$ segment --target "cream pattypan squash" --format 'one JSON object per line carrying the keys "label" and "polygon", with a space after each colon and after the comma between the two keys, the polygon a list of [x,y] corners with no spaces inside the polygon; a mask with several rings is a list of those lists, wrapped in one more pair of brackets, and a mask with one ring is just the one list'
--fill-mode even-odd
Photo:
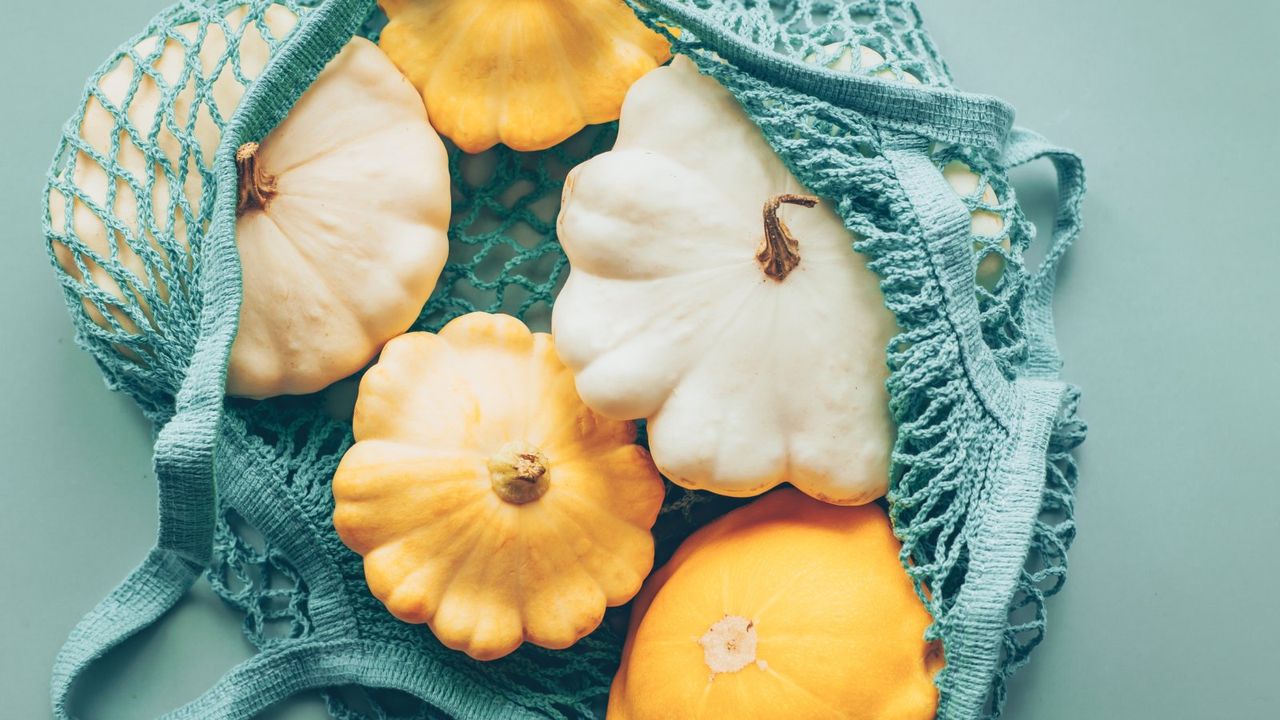
{"label": "cream pattypan squash", "polygon": [[898,330],[864,257],[852,249],[854,238],[828,204],[814,197],[791,175],[731,95],[684,58],[637,81],[624,102],[616,147],[576,168],[565,183],[558,234],[571,263],[571,274],[554,307],[553,327],[562,359],[576,374],[577,387],[587,405],[610,418],[647,418],[651,452],[662,473],[683,486],[737,496],[754,495],[785,481],[822,500],[840,504],[864,504],[885,493],[894,429],[888,412],[886,346]]}
{"label": "cream pattypan squash", "polygon": [[[284,119],[261,143],[239,147],[240,193],[236,230],[243,275],[243,300],[239,327],[229,362],[227,392],[252,397],[314,392],[361,369],[374,358],[385,341],[410,327],[433,290],[447,254],[447,230],[451,207],[446,153],[413,87],[373,43],[355,37],[325,68]],[[212,115],[230,119],[246,88],[237,80],[231,63],[219,64],[229,45],[222,27],[211,23],[199,46],[196,72],[211,81],[210,103],[198,98],[195,78],[183,74],[187,50],[176,40],[146,39],[100,79],[86,106],[80,132],[87,147],[109,156],[113,136],[121,139],[115,162],[134,177],[154,176],[149,217],[141,214],[139,197],[125,180],[109,174],[85,152],[79,152],[73,181],[90,200],[107,210],[101,215],[79,199],[68,205],[59,194],[49,199],[54,232],[71,230],[95,253],[109,258],[114,250],[133,277],[123,287],[88,256],[79,256],[87,272],[82,274],[69,247],[55,241],[53,252],[65,271],[152,316],[138,290],[152,285],[165,302],[174,291],[147,270],[141,249],[148,245],[165,263],[191,265],[189,236],[208,229],[192,226],[176,194],[182,193],[189,208],[199,208],[205,191],[198,168],[210,168],[222,134]],[[262,33],[282,39],[298,18],[283,6],[271,5],[260,22],[246,22],[246,7],[233,8],[226,24],[239,34],[236,67],[250,82],[267,64],[270,48]],[[123,114],[141,138],[154,135],[157,150],[139,150],[108,108],[125,102],[137,61],[149,65]],[[186,154],[160,110],[170,92],[175,123],[198,141],[198,152]],[[157,164],[189,162],[184,188],[171,188]],[[188,256],[166,257],[153,234],[171,232]],[[119,307],[105,308],[128,333],[141,331]],[[200,27],[192,23],[176,28],[194,46]],[[86,300],[86,310],[97,323],[110,327],[103,312]],[[108,185],[115,177],[115,201],[108,207]],[[122,227],[135,238],[133,248],[114,227]]]}
{"label": "cream pattypan squash", "polygon": [[654,544],[651,535],[666,489],[646,450],[636,444],[634,424],[602,418],[583,405],[549,335],[533,332],[512,316],[474,313],[452,320],[438,334],[410,333],[391,340],[360,383],[354,418],[355,443],[344,455],[333,479],[334,525],[343,542],[363,557],[368,588],[398,619],[427,624],[444,645],[485,661],[506,655],[526,641],[549,648],[565,648],[598,627],[606,607],[626,603],[638,590],[653,564]]}

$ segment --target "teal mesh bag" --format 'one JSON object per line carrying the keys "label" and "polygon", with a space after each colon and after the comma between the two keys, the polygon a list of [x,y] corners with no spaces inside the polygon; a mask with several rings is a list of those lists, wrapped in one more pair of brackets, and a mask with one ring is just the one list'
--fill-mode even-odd
{"label": "teal mesh bag", "polygon": [[[302,689],[320,689],[335,718],[389,717],[374,689],[396,689],[416,698],[415,718],[580,718],[601,716],[618,658],[626,609],[613,609],[600,629],[564,652],[526,646],[502,660],[482,664],[442,647],[425,628],[396,621],[365,588],[360,558],[343,546],[332,528],[330,476],[352,439],[350,424],[331,418],[320,395],[252,401],[225,398],[222,388],[242,297],[235,235],[236,147],[265,137],[353,33],[375,38],[383,20],[372,0],[283,2],[302,18],[279,38],[261,20],[269,2],[185,0],[164,11],[91,77],[79,110],[68,123],[50,172],[44,230],[82,344],[96,357],[110,387],[128,392],[158,428],[154,457],[160,520],[157,542],[142,564],[77,625],[56,661],[51,689],[55,716],[69,718],[71,685],[90,662],[167,612],[202,574],[244,620],[244,632],[260,651],[170,718],[245,718]],[[940,719],[993,717],[1001,713],[1007,680],[1045,635],[1045,601],[1065,580],[1077,472],[1070,453],[1084,438],[1076,389],[1061,382],[1050,312],[1056,266],[1078,230],[1084,171],[1076,155],[1012,126],[1012,108],[994,98],[957,92],[911,0],[644,0],[639,16],[733,93],[798,179],[834,204],[882,280],[883,293],[903,332],[886,347],[891,411],[898,427],[888,500],[907,571],[935,620],[928,634],[943,641],[947,666],[937,677]],[[449,264],[415,326],[430,331],[471,310],[508,311],[542,330],[568,265],[555,237],[554,210],[567,169],[612,145],[614,125],[591,127],[556,148],[532,154],[497,148],[477,158],[449,152],[455,195]],[[1042,158],[1056,166],[1060,194],[1056,228],[1042,264],[1029,270],[1022,259],[1035,236],[1007,180],[1008,169]],[[656,531],[660,564],[687,533],[738,502],[671,486]],[[822,61],[863,45],[886,58],[881,66],[836,73]],[[249,31],[268,42],[271,60],[256,76],[238,62],[239,41]],[[90,105],[110,116],[114,131],[106,148],[82,138],[81,124]],[[973,194],[958,197],[939,171],[955,160],[969,165],[981,178]],[[185,57],[177,77],[155,72],[156,41],[177,42]],[[221,144],[206,156],[192,134],[197,115],[221,127]],[[77,185],[77,168],[91,164],[111,179],[104,198]],[[969,226],[974,209],[1001,216],[1004,235],[980,238]],[[230,79],[246,87],[237,108],[218,107],[211,86]],[[109,229],[109,248],[95,248],[76,233],[84,216]],[[975,281],[979,262],[998,254],[1005,270],[991,287]],[[198,182],[197,202],[177,192],[163,208],[154,203],[157,186],[184,187]],[[112,212],[125,192],[138,203],[138,222],[124,222]],[[133,104],[145,77],[162,89],[155,107]],[[216,35],[226,47],[212,67],[195,56]],[[883,80],[885,71],[918,77],[920,85]],[[114,70],[117,90],[106,93],[99,82]]]}

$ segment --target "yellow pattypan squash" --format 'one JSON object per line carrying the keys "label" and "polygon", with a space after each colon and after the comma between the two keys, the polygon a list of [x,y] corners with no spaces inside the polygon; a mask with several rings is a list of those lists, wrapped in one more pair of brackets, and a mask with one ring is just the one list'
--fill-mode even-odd
{"label": "yellow pattypan squash", "polygon": [[[357,36],[331,60],[285,118],[261,143],[246,143],[238,152],[240,199],[235,227],[243,274],[243,300],[238,331],[229,360],[227,386],[229,394],[256,397],[315,392],[369,364],[385,341],[409,328],[430,295],[448,254],[447,232],[451,208],[447,160],[443,143],[430,125],[415,89],[375,45]],[[57,190],[49,199],[50,220],[56,233],[71,231],[100,257],[117,257],[131,277],[123,284],[85,254],[82,274],[73,251],[55,240],[54,254],[64,271],[118,299],[119,306],[84,303],[90,318],[110,330],[109,315],[128,333],[143,332],[120,308],[137,305],[148,318],[155,316],[140,291],[154,283],[160,299],[195,288],[171,288],[146,266],[144,246],[171,267],[192,267],[191,240],[209,229],[192,226],[179,201],[199,209],[206,193],[199,167],[211,167],[222,135],[211,114],[231,118],[247,87],[234,77],[239,72],[252,81],[271,57],[267,37],[284,38],[298,20],[284,5],[269,5],[261,21],[249,21],[245,5],[232,8],[225,21],[237,34],[235,59],[224,63],[229,43],[222,25],[181,24],[174,31],[196,50],[195,69],[211,83],[208,97],[198,96],[196,81],[183,73],[187,50],[179,40],[147,38],[99,79],[97,93],[88,97],[80,132],[86,146],[108,156],[114,139],[121,145],[114,161],[135,178],[154,177],[150,198],[141,198],[125,178],[112,176],[87,153],[79,152],[72,180],[87,197],[106,211],[101,213],[78,199],[68,204]],[[104,104],[121,105],[131,96],[125,115],[139,137],[155,137],[155,149],[139,149]],[[162,111],[171,103],[175,124],[199,143],[195,153],[187,154]],[[188,164],[184,187],[172,187],[158,166]],[[170,233],[188,257],[168,257],[155,237]],[[138,58],[147,64],[131,94]],[[107,202],[114,181],[114,203]],[[139,209],[149,203],[150,217]]]}
{"label": "yellow pattypan squash", "polygon": [[587,125],[616,120],[626,91],[635,80],[671,57],[667,40],[646,28],[620,0],[379,0],[389,19],[379,44],[420,90],[433,125],[466,152],[480,152],[500,142],[520,151],[545,149],[561,142]]}
{"label": "yellow pattypan squash", "polygon": [[411,333],[391,340],[360,384],[354,419],[355,443],[342,459],[333,481],[335,528],[345,544],[363,556],[367,584],[393,615],[409,623],[427,623],[443,644],[479,659],[494,659],[514,651],[524,640],[548,648],[565,648],[598,627],[606,607],[630,601],[652,566],[654,547],[651,532],[664,496],[664,485],[646,451],[635,443],[634,425],[602,418],[583,406],[548,334],[534,334],[511,316],[476,313],[453,320],[437,334]]}
{"label": "yellow pattypan squash", "polygon": [[841,507],[819,503],[790,488],[774,492],[698,530],[682,545],[670,562],[650,578],[636,600],[621,663],[609,696],[609,720],[669,720],[680,717],[774,720],[928,720],[935,716],[938,695],[931,678],[942,665],[940,646],[923,640],[930,618],[898,560],[899,547],[886,516],[878,506]]}

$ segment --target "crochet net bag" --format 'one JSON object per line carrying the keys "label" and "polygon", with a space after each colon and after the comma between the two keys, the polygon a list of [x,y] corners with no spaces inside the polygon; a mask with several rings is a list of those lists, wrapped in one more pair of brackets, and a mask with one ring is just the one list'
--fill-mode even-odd
{"label": "crochet net bag", "polygon": [[[52,690],[55,715],[68,718],[71,683],[89,663],[166,612],[202,574],[244,620],[244,632],[260,651],[172,718],[244,718],[301,689],[321,688],[335,717],[390,717],[374,688],[395,688],[416,698],[411,718],[579,718],[601,716],[620,650],[624,610],[613,610],[600,629],[564,652],[526,646],[502,660],[482,664],[441,646],[425,627],[399,623],[367,592],[359,557],[343,546],[331,526],[333,470],[352,440],[350,423],[331,418],[322,395],[251,401],[225,398],[222,388],[242,297],[235,237],[236,147],[265,136],[353,33],[375,39],[384,19],[371,0],[281,1],[302,18],[280,38],[263,23],[264,0],[185,0],[162,12],[91,77],[78,111],[68,123],[50,172],[44,231],[82,344],[95,356],[111,387],[129,393],[158,428],[154,462],[161,495],[159,540],[141,565],[77,625],[56,662]],[[1077,231],[1084,176],[1077,156],[1011,124],[1013,110],[997,99],[957,92],[911,0],[646,0],[636,13],[732,92],[799,180],[834,204],[882,280],[883,295],[903,331],[887,348],[891,410],[898,427],[888,500],[906,568],[935,620],[928,633],[944,642],[947,667],[937,676],[941,718],[995,717],[1003,704],[1006,681],[1045,635],[1045,601],[1065,580],[1076,472],[1070,453],[1083,439],[1075,389],[1061,382],[1050,314],[1056,264]],[[563,179],[572,166],[611,147],[615,126],[594,126],[547,152],[520,153],[499,147],[475,157],[450,150],[455,195],[449,263],[414,329],[436,330],[454,316],[475,310],[511,313],[544,330],[568,263],[556,240],[554,217]],[[1006,180],[1009,168],[1040,158],[1055,162],[1061,203],[1052,243],[1040,268],[1027,269],[1022,257],[1035,236]],[[671,486],[656,531],[660,564],[688,532],[739,502]],[[222,130],[221,144],[209,157],[191,134],[197,111],[176,112],[173,101],[182,91]],[[77,203],[112,231],[109,252],[96,252],[65,219]],[[109,113],[117,131],[106,152],[81,138],[81,123],[92,100]],[[271,49],[271,60],[255,78],[236,62],[240,36],[259,33]],[[823,62],[861,45],[879,52],[883,65],[846,72],[829,71]],[[176,82],[150,69],[164,38],[181,44],[185,59]],[[974,193],[959,198],[939,171],[958,159],[981,177]],[[76,184],[76,167],[94,163],[111,179],[104,202]],[[1001,216],[1005,234],[992,239],[972,233],[969,212],[980,209]],[[145,74],[164,90],[152,118],[131,105]],[[218,107],[209,88],[220,77],[246,86],[236,108]],[[157,182],[180,188],[199,180],[198,203],[176,192],[169,208],[152,206]],[[980,260],[999,254],[1005,269],[993,288],[974,281]],[[113,215],[117,194],[131,191],[140,209],[132,225]],[[227,48],[210,68],[198,61],[199,48],[218,34]],[[105,93],[98,80],[124,66],[125,92]],[[922,80],[919,86],[874,77],[886,70]],[[142,153],[145,172],[121,160],[125,153]],[[132,291],[124,304],[101,278]],[[984,204],[988,186],[1003,202]],[[161,148],[161,131],[177,141]]]}

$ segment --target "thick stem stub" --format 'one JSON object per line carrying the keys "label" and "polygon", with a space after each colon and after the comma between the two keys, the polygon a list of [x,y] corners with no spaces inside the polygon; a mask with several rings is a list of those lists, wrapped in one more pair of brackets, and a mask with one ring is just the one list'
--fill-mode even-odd
{"label": "thick stem stub", "polygon": [[778,215],[778,210],[783,203],[812,208],[820,201],[813,195],[779,194],[770,198],[763,207],[764,241],[755,256],[766,276],[778,282],[783,281],[800,262],[799,245],[790,230]]}
{"label": "thick stem stub", "polygon": [[521,505],[537,500],[545,494],[549,487],[548,467],[546,459],[537,448],[527,443],[518,441],[507,444],[488,460],[488,467],[494,492],[504,501],[517,505]]}
{"label": "thick stem stub", "polygon": [[739,671],[753,663],[759,664],[757,657],[758,638],[754,623],[741,615],[727,615],[712,625],[698,641],[704,652],[704,661],[713,675],[721,673],[730,673]]}
{"label": "thick stem stub", "polygon": [[258,161],[259,144],[255,142],[246,142],[238,148],[235,159],[238,171],[238,192],[237,215],[241,215],[250,209],[265,209],[278,190],[277,178],[265,172]]}

